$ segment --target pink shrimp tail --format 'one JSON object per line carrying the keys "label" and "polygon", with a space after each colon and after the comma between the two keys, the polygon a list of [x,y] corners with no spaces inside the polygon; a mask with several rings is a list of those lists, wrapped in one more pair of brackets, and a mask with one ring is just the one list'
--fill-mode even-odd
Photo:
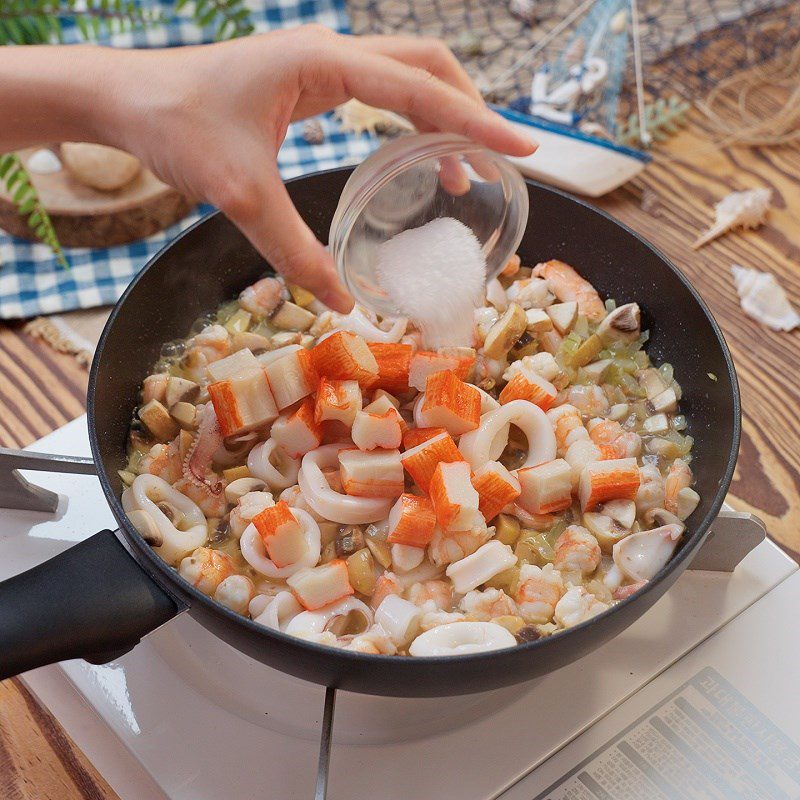
{"label": "pink shrimp tail", "polygon": [[186,455],[183,465],[183,476],[193,485],[208,492],[213,495],[218,495],[222,492],[224,487],[222,482],[216,479],[215,475],[208,476],[214,454],[223,442],[223,438],[216,415],[213,408],[209,402],[204,408],[198,431],[192,444]]}

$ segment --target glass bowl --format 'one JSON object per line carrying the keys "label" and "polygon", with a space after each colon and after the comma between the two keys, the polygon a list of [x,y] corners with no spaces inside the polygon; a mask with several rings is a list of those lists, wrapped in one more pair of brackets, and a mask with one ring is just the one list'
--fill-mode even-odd
{"label": "glass bowl", "polygon": [[520,244],[528,219],[529,203],[524,180],[512,164],[503,157],[465,138],[451,134],[429,133],[402,137],[378,149],[355,169],[344,188],[330,228],[329,243],[337,269],[346,286],[358,302],[380,315],[392,315],[398,313],[378,284],[375,272],[378,246],[398,233],[421,226],[439,217],[453,217],[469,227],[481,243],[487,266],[487,281],[497,276]]}

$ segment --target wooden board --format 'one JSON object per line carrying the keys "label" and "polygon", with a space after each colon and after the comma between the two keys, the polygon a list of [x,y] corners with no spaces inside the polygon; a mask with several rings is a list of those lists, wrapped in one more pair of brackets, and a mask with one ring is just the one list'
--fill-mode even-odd
{"label": "wooden board", "polygon": [[[170,226],[187,215],[193,204],[177,191],[158,180],[152,173],[144,169],[127,185],[113,192],[97,191],[74,180],[67,171],[63,170],[52,174],[30,174],[46,210],[50,215],[62,245],[67,246],[101,247],[137,241]],[[32,238],[30,228],[17,211],[4,187],[0,184],[0,227],[12,234],[26,238]],[[27,149],[19,152],[24,165],[34,149]]]}
{"label": "wooden board", "polygon": [[[709,304],[733,350],[743,394],[745,432],[730,500],[737,508],[751,511],[764,519],[771,536],[800,561],[800,382],[800,331],[785,335],[766,331],[741,313],[728,269],[733,262],[774,271],[800,309],[800,191],[796,182],[800,171],[800,145],[771,149],[721,148],[711,147],[702,117],[693,112],[687,129],[668,143],[638,180],[596,203],[650,239],[684,270]],[[32,700],[18,681],[0,684],[0,797],[27,800],[112,800],[116,796],[47,714],[32,714]],[[25,335],[19,327],[0,326],[0,446],[22,447],[83,412],[87,375],[70,357],[58,354]],[[727,236],[696,253],[688,245],[713,217],[712,204],[731,191],[762,186],[773,188],[775,207],[762,230]]]}

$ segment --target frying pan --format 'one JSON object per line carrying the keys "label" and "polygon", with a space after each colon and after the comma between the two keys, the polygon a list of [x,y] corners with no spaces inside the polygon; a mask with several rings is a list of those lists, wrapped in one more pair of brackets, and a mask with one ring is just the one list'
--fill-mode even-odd
{"label": "frying pan", "polygon": [[[675,556],[643,590],[593,619],[561,633],[506,650],[442,658],[409,658],[368,655],[327,648],[268,629],[236,614],[202,594],[162,561],[128,522],[120,502],[121,484],[116,472],[126,465],[126,438],[138,392],[164,342],[185,336],[194,320],[231,298],[270,269],[237,229],[219,213],[194,225],[155,256],[135,279],[115,307],[102,334],[91,371],[88,395],[88,424],[93,458],[106,498],[121,528],[98,533],[45,563],[0,584],[0,678],[63,659],[82,657],[101,664],[131,649],[145,635],[185,610],[222,640],[266,665],[315,683],[356,692],[397,696],[446,696],[488,690],[539,677],[581,657],[616,636],[651,607],[679,577],[703,541],[722,504],[734,471],[740,435],[740,402],[734,366],[720,330],[702,300],[681,273],[651,245],[611,217],[562,192],[528,181],[531,216],[519,251],[525,264],[555,258],[573,264],[603,295],[621,302],[637,300],[642,308],[643,328],[650,330],[649,352],[654,362],[672,362],[683,391],[681,407],[695,441],[693,467],[701,499]],[[324,241],[340,195],[352,169],[339,169],[303,177],[287,183],[292,200],[314,232]]]}

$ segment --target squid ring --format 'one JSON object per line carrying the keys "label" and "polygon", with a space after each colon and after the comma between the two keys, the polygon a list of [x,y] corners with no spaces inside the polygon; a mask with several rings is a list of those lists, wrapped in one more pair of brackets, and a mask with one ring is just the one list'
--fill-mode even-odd
{"label": "squid ring", "polygon": [[364,603],[356,598],[348,597],[315,611],[304,611],[292,618],[284,630],[287,634],[304,637],[325,632],[328,627],[335,617],[347,615],[351,612],[356,612],[363,617],[362,623],[364,632],[373,624],[373,614],[370,608]]}
{"label": "squid ring", "polygon": [[[131,487],[124,492],[122,497],[123,507],[127,513],[138,510],[147,514],[156,526],[162,543],[153,546],[154,551],[169,564],[174,566],[196,549],[206,544],[208,534],[206,517],[197,505],[190,499],[161,478],[150,474],[141,474],[135,478]],[[162,509],[163,505],[170,506],[172,519],[166,515]]]}
{"label": "squid ring", "polygon": [[319,560],[321,549],[321,536],[318,524],[308,513],[294,507],[291,512],[302,526],[305,546],[305,551],[297,562],[283,567],[277,567],[267,554],[262,538],[253,524],[249,524],[242,535],[240,541],[241,554],[254,570],[271,579],[284,579],[294,574],[304,567],[314,567]]}
{"label": "squid ring", "polygon": [[418,657],[433,656],[449,656],[508,648],[517,645],[516,638],[505,628],[493,622],[466,621],[442,624],[419,635],[411,644],[409,650],[410,655]]}
{"label": "squid ring", "polygon": [[303,458],[297,481],[307,503],[315,512],[327,520],[344,524],[361,524],[386,519],[393,503],[392,499],[358,497],[339,493],[332,490],[321,468],[339,467],[338,454],[343,447],[337,443],[321,447],[306,454]]}
{"label": "squid ring", "polygon": [[[282,490],[295,485],[300,466],[300,459],[293,459],[281,449],[276,441],[271,438],[257,445],[250,452],[247,459],[247,466],[250,474],[264,481],[272,491]],[[277,449],[281,450],[278,454],[274,453]],[[278,466],[273,463],[274,456]]]}
{"label": "squid ring", "polygon": [[[271,599],[261,596],[252,600],[249,609],[255,622],[275,630],[285,631],[288,624],[304,610],[291,592],[287,591],[281,591]],[[262,603],[266,599],[266,606]],[[254,601],[258,599],[258,604]]]}
{"label": "squid ring", "polygon": [[531,467],[556,459],[556,439],[550,422],[542,409],[526,400],[514,400],[482,416],[480,424],[476,430],[465,433],[460,438],[459,449],[473,470],[477,470],[488,462],[497,458],[507,444],[509,424],[516,424],[527,438],[528,444],[528,454],[522,468]]}

